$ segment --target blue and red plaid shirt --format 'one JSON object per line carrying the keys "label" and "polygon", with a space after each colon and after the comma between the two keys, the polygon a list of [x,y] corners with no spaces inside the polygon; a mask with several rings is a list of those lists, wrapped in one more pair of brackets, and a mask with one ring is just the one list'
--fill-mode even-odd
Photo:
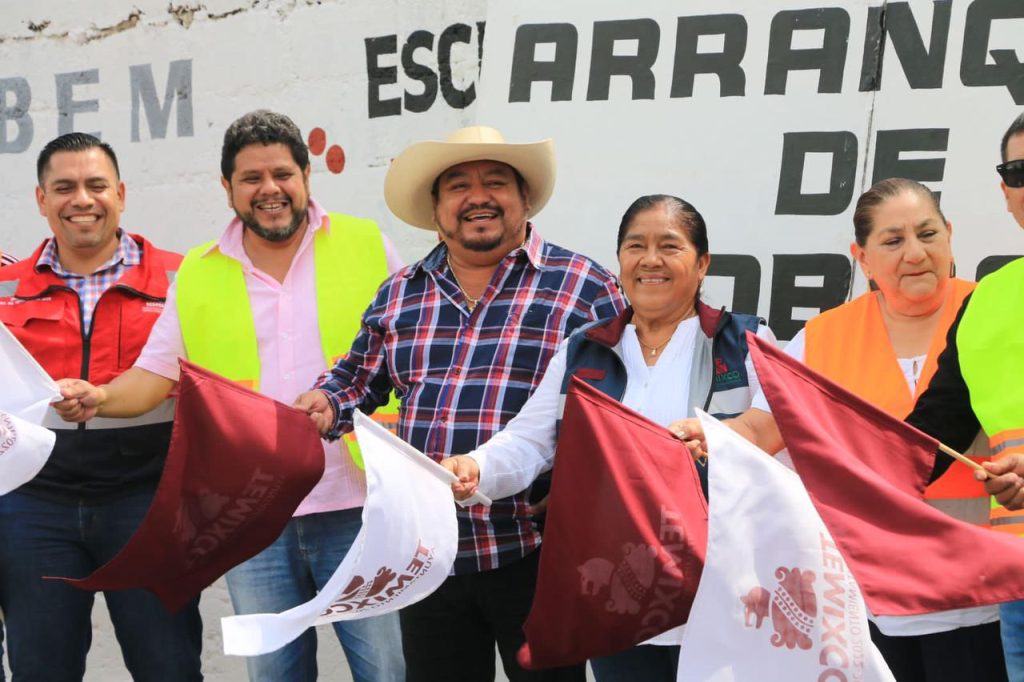
{"label": "blue and red plaid shirt", "polygon": [[89,334],[92,317],[96,306],[103,293],[119,280],[126,270],[141,263],[141,248],[124,230],[118,230],[119,242],[116,250],[109,260],[100,266],[91,275],[81,275],[64,270],[60,265],[56,240],[52,238],[48,241],[36,263],[35,267],[38,272],[44,267],[48,267],[79,295],[80,311],[83,333]]}
{"label": "blue and red plaid shirt", "polygon": [[[425,258],[397,272],[383,283],[363,318],[363,328],[348,354],[320,379],[318,386],[329,394],[337,418],[330,436],[336,438],[351,429],[352,412],[357,407],[368,413],[385,403],[392,388],[400,399],[399,436],[434,459],[469,452],[492,437],[513,418],[534,391],[559,344],[570,332],[591,321],[617,315],[626,305],[612,274],[592,260],[544,241],[531,227],[526,242],[501,260],[485,292],[472,313],[446,262],[447,247],[442,243]],[[527,491],[486,506],[458,508],[459,548],[453,572],[463,574],[497,568],[522,558],[538,547],[541,539],[527,510]]]}

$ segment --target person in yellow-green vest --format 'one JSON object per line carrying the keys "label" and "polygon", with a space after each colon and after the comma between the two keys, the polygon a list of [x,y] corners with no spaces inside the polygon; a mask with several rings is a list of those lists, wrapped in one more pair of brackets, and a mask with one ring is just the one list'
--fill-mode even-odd
{"label": "person in yellow-green vest", "polygon": [[[959,312],[947,338],[947,344],[929,389],[921,395],[906,421],[951,447],[962,450],[981,426],[988,436],[994,459],[984,465],[990,475],[984,485],[993,498],[991,521],[993,529],[1024,537],[1024,388],[1024,329],[1020,315],[1024,307],[1024,258],[1016,259],[982,279]],[[1001,139],[1001,163],[997,166],[1007,207],[1020,227],[1024,229],[1024,112],[1017,117]],[[1009,682],[1024,682],[1024,600],[1000,605],[1000,622]],[[953,460],[939,456],[938,462],[947,465]],[[984,474],[975,474],[981,480]]]}
{"label": "person in yellow-green vest", "polygon": [[[326,212],[309,194],[310,165],[307,147],[297,126],[285,115],[262,110],[243,115],[226,130],[221,157],[222,183],[235,216],[219,239],[192,249],[182,263],[165,308],[135,366],[107,385],[98,387],[70,380],[61,383],[66,400],[59,409],[65,418],[80,421],[96,416],[123,417],[146,411],[170,392],[178,378],[178,357],[185,358],[288,404],[347,352],[360,327],[360,317],[384,278],[401,267],[393,248],[372,221]],[[344,558],[361,525],[361,509],[366,493],[365,477],[345,442],[325,443],[325,475],[298,508],[283,534],[263,552],[229,571],[226,582],[237,614],[284,611],[312,599]],[[333,624],[357,682],[396,682],[406,679],[397,613]],[[247,659],[250,680],[258,682],[303,682],[317,679],[316,632],[312,629],[277,652]]]}

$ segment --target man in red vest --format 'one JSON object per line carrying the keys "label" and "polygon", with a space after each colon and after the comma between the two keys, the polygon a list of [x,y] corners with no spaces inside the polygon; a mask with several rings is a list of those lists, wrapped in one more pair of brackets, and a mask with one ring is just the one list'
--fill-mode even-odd
{"label": "man in red vest", "polygon": [[[0,609],[5,614],[10,664],[15,681],[81,681],[92,636],[91,613],[95,595],[42,576],[84,577],[111,559],[130,538],[148,510],[163,467],[171,432],[172,406],[166,403],[132,421],[97,420],[87,425],[69,425],[51,415],[56,441],[50,460],[32,481],[0,498]],[[91,135],[72,133],[53,139],[41,151],[37,165],[36,201],[53,234],[27,259],[0,269],[0,319],[54,379],[73,376],[105,384],[133,364],[161,311],[171,276],[182,258],[121,229],[119,219],[125,205],[125,189],[112,148]],[[169,614],[153,595],[141,589],[104,594],[127,669],[134,680],[202,680],[200,668],[201,624],[197,599],[177,614]]]}

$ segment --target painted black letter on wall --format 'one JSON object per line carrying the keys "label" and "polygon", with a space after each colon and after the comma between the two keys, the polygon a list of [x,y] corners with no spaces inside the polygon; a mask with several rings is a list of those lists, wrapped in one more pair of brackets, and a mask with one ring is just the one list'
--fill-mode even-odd
{"label": "painted black letter on wall", "polygon": [[[816,9],[781,11],[773,18],[770,31],[770,41],[764,94],[785,94],[788,75],[791,70],[819,70],[818,93],[839,93],[841,89],[850,28],[850,16],[845,10],[838,8],[820,8]],[[824,35],[822,48],[799,49],[792,47],[794,33],[801,30],[823,30]]]}
{"label": "painted black letter on wall", "polygon": [[[660,27],[653,19],[646,19],[599,21],[594,23],[593,38],[587,97],[588,101],[608,100],[611,76],[626,76],[632,80],[632,100],[654,100],[655,80],[652,68],[658,54],[660,38]],[[636,54],[631,56],[614,55],[617,41],[636,41],[637,47]]]}
{"label": "painted black letter on wall", "polygon": [[[578,37],[576,27],[571,24],[525,24],[517,29],[513,53],[513,60],[510,79],[509,102],[530,102],[532,83],[540,81],[552,82],[551,101],[568,101],[572,99],[577,53]],[[555,44],[555,55],[553,61],[537,61],[536,56],[536,47],[542,44]]]}
{"label": "painted black letter on wall", "polygon": [[[848,294],[852,272],[850,260],[846,257],[838,254],[803,254],[799,255],[774,255],[769,321],[769,325],[780,340],[790,340],[804,325],[805,319],[794,319],[793,308],[810,308],[811,316],[844,303]],[[799,276],[821,276],[824,284],[820,287],[797,286],[795,279]]]}
{"label": "painted black letter on wall", "polygon": [[[692,17],[679,17],[677,24],[677,33],[671,97],[689,97],[693,95],[695,74],[716,74],[720,81],[720,96],[743,96],[745,92],[745,73],[741,65],[745,53],[748,29],[745,17],[738,14],[724,14]],[[719,53],[702,53],[697,51],[699,39],[703,35],[724,35],[723,51]]]}
{"label": "painted black letter on wall", "polygon": [[[829,132],[798,132],[785,134],[776,207],[776,215],[838,215],[846,209],[853,197],[857,167],[858,143],[856,136],[848,131]],[[827,153],[832,155],[829,189],[827,193],[802,193],[801,189],[804,175],[805,158],[808,153]]]}

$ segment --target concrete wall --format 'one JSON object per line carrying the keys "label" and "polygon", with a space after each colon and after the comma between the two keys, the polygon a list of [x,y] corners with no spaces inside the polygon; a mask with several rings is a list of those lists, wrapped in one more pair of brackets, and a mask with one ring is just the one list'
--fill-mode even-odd
{"label": "concrete wall", "polygon": [[615,267],[614,230],[625,207],[640,193],[669,192],[691,200],[708,219],[713,257],[707,292],[712,301],[766,316],[781,339],[788,339],[810,315],[863,290],[866,284],[848,259],[853,203],[860,191],[880,177],[906,174],[942,192],[961,275],[973,277],[991,256],[1024,253],[1020,237],[1005,212],[995,173],[999,136],[1024,103],[1024,4],[1010,0],[959,2],[853,0],[738,1],[725,10],[715,0],[610,2],[347,0],[234,0],[73,3],[48,1],[4,4],[0,57],[0,247],[24,257],[48,232],[33,203],[35,156],[46,141],[68,129],[100,132],[120,153],[128,194],[124,225],[178,250],[216,236],[229,217],[218,178],[218,151],[224,128],[241,113],[261,106],[285,111],[308,133],[319,127],[344,156],[314,156],[312,193],[331,209],[377,218],[408,261],[419,257],[434,243],[432,234],[403,225],[386,210],[380,189],[389,160],[412,141],[442,138],[459,125],[482,123],[499,126],[512,141],[555,138],[560,178],[553,199],[536,221],[544,236]]}
{"label": "concrete wall", "polygon": [[[388,212],[380,191],[389,160],[412,141],[441,138],[464,124],[496,124],[514,142],[554,137],[559,155],[559,179],[553,200],[536,221],[543,235],[614,266],[614,231],[624,207],[639,194],[668,191],[693,201],[707,217],[714,257],[707,291],[712,300],[767,316],[781,339],[789,338],[807,317],[864,289],[847,256],[853,199],[878,177],[896,174],[916,176],[942,192],[961,274],[972,277],[989,257],[1024,252],[1024,244],[1003,207],[995,173],[998,136],[1024,105],[1024,4],[1016,0],[887,3],[881,0],[785,1],[737,0],[725,8],[714,0],[632,2],[435,0],[110,0],[100,3],[37,1],[0,4],[0,248],[25,257],[49,231],[34,206],[35,158],[44,143],[69,129],[97,132],[117,149],[128,191],[124,226],[178,251],[216,236],[230,217],[219,182],[219,144],[227,124],[246,111],[264,106],[290,114],[307,134],[319,127],[345,157],[313,156],[312,193],[331,209],[376,218],[408,262],[426,253],[435,236],[402,224]],[[220,583],[204,595],[207,635],[206,666],[211,680],[242,680],[242,661],[219,655],[219,616],[230,612]],[[99,609],[88,680],[125,680],[110,630]],[[323,648],[325,679],[344,679],[333,639]],[[799,50],[813,52],[810,69],[794,65]],[[709,30],[707,16],[716,16],[725,28]],[[724,54],[710,66],[697,55]],[[893,34],[879,42],[883,22]],[[813,29],[792,30],[801,21]]]}

